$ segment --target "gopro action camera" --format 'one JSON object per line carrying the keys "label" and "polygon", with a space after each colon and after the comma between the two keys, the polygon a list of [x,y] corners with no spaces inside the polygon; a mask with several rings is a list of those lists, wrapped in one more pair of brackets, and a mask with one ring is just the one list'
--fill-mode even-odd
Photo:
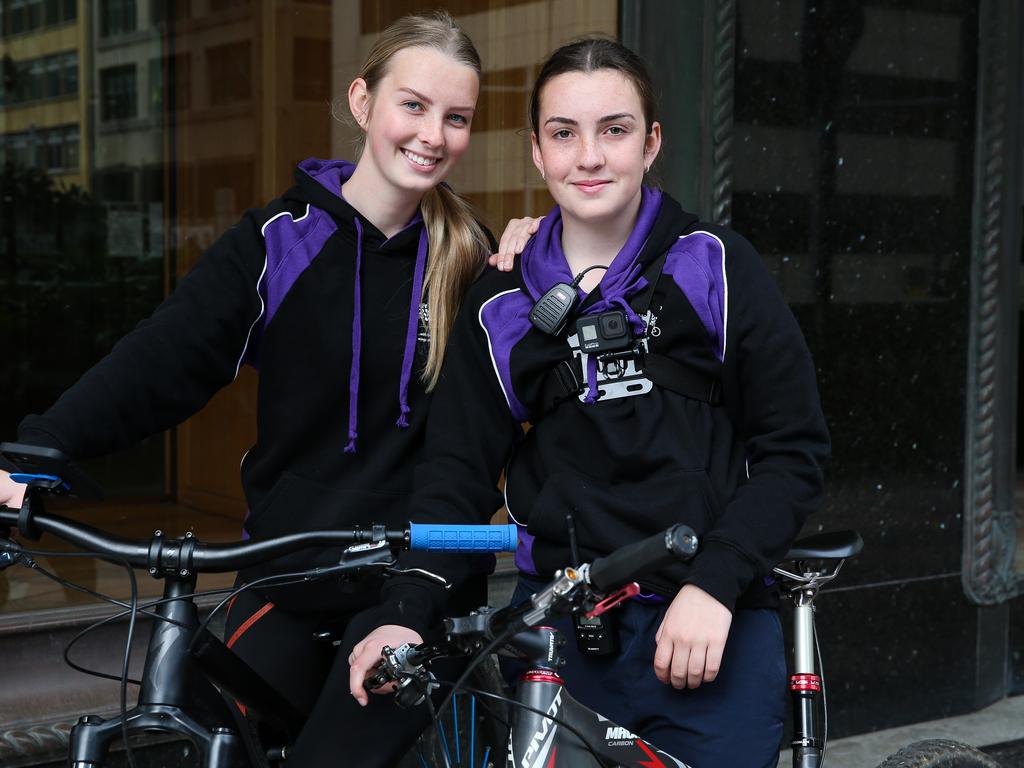
{"label": "gopro action camera", "polygon": [[618,351],[629,348],[632,342],[632,334],[630,326],[625,314],[622,310],[611,310],[595,315],[588,315],[580,317],[576,320],[576,330],[581,350],[588,354]]}

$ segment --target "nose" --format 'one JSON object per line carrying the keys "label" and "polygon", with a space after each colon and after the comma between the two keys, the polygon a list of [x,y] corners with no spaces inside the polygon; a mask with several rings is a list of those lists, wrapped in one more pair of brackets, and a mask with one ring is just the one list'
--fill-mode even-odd
{"label": "nose", "polygon": [[444,146],[444,140],[443,119],[430,116],[423,120],[421,124],[418,136],[419,140],[426,146],[433,148],[438,148]]}
{"label": "nose", "polygon": [[604,162],[603,152],[599,142],[596,138],[588,137],[583,137],[578,146],[577,164],[580,169],[593,169],[601,167]]}

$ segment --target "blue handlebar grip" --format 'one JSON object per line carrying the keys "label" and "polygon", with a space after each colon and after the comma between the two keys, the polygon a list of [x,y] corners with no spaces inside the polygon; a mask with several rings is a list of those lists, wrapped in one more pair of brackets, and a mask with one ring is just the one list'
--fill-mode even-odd
{"label": "blue handlebar grip", "polygon": [[22,484],[28,484],[35,480],[42,480],[65,485],[59,476],[44,474],[18,473],[10,473],[9,477],[14,482]]}
{"label": "blue handlebar grip", "polygon": [[416,524],[410,522],[410,549],[440,552],[515,552],[518,543],[517,530],[515,524],[499,525]]}

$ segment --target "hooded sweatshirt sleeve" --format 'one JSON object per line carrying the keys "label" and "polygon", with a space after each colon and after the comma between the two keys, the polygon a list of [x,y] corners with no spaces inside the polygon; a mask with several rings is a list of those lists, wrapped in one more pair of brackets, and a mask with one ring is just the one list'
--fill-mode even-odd
{"label": "hooded sweatshirt sleeve", "polygon": [[737,599],[755,578],[767,577],[784,555],[799,532],[807,516],[819,507],[823,492],[823,465],[829,454],[829,437],[819,398],[814,366],[802,333],[788,306],[753,246],[734,233],[722,231],[729,295],[723,387],[726,406],[747,452],[746,477],[730,500],[722,500],[724,507],[713,528],[705,536],[686,582],[700,587],[732,610]]}
{"label": "hooded sweatshirt sleeve", "polygon": [[[424,460],[415,467],[415,492],[409,520],[419,523],[486,524],[504,502],[497,487],[502,470],[521,431],[518,423],[513,419],[490,358],[488,338],[479,320],[480,290],[471,290],[457,317],[448,342],[440,380],[434,392],[427,427]],[[449,596],[458,593],[458,588],[475,574],[493,569],[491,556],[482,567],[479,557],[462,554],[446,555],[412,552],[400,556],[399,568],[418,567],[443,575],[453,586],[448,590],[422,578],[399,577],[387,581],[382,591],[382,604],[369,610],[369,630],[389,623],[410,627],[422,635],[442,617]]]}
{"label": "hooded sweatshirt sleeve", "polygon": [[235,226],[228,230],[200,259],[171,295],[145,320],[116,344],[110,353],[88,371],[43,414],[26,416],[19,427],[19,441],[58,448],[77,460],[120,449],[177,424],[200,409],[217,390],[234,380],[264,307],[258,289],[265,261],[257,214],[251,211]]}

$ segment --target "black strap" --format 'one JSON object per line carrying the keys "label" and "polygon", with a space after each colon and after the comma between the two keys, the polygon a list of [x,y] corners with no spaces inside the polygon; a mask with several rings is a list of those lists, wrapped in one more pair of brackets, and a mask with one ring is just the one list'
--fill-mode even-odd
{"label": "black strap", "polygon": [[[641,355],[638,360],[647,378],[658,386],[689,398],[715,405],[722,404],[720,377],[710,375],[660,354],[647,353]],[[535,419],[539,419],[561,402],[572,397],[576,397],[586,386],[586,378],[581,366],[581,358],[574,356],[569,360],[563,360],[545,376],[540,399],[541,412]],[[648,311],[668,254],[667,249],[648,265],[643,274],[647,284],[629,303],[640,316]]]}
{"label": "black strap", "polygon": [[645,375],[656,385],[687,397],[717,406],[721,404],[721,383],[719,377],[706,374],[691,366],[684,365],[664,355],[648,353],[640,356],[639,361]]}

